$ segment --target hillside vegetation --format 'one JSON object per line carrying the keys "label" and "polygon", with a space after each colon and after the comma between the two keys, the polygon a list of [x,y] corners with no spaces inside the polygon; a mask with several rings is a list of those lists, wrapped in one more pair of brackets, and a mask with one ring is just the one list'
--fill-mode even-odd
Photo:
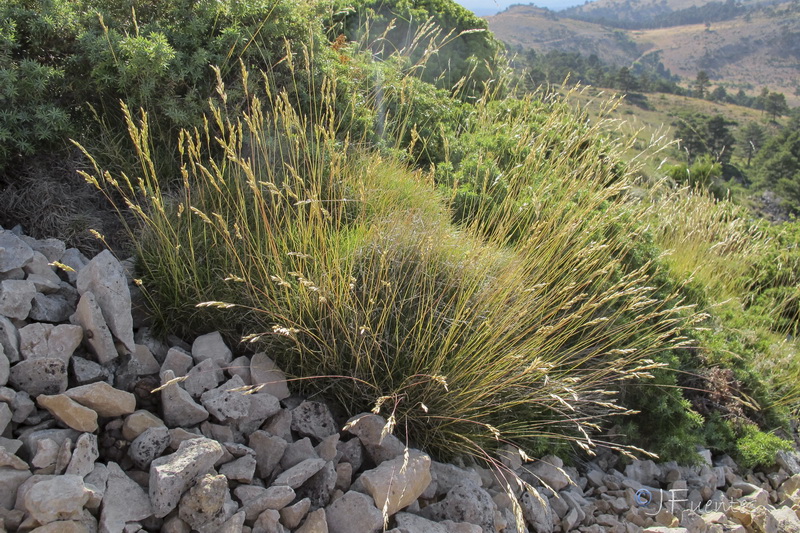
{"label": "hillside vegetation", "polygon": [[[77,203],[91,185],[95,202],[118,215],[119,235],[108,235],[119,252],[135,254],[137,275],[156,329],[189,337],[219,329],[246,354],[265,349],[291,375],[295,392],[321,394],[350,414],[372,409],[389,419],[387,429],[441,457],[463,455],[494,462],[498,446],[517,445],[523,457],[548,453],[591,454],[597,446],[689,462],[696,459],[693,445],[706,445],[752,466],[769,461],[789,437],[800,400],[795,336],[799,322],[797,224],[770,226],[731,201],[716,197],[710,181],[648,176],[645,161],[663,149],[616,132],[618,100],[605,98],[591,113],[553,91],[528,91],[482,22],[448,0],[420,3],[360,2],[353,11],[343,4],[279,2],[143,2],[134,9],[112,0],[35,4],[14,0],[0,7],[4,41],[0,51],[2,123],[2,203],[19,206],[40,181],[68,188]],[[699,146],[690,164],[717,169]],[[80,243],[90,231],[63,224],[68,237]],[[41,214],[27,214],[34,234]],[[76,168],[89,185],[73,183]]]}
{"label": "hillside vegetation", "polygon": [[576,10],[556,13],[530,6],[514,6],[499,14],[488,18],[490,29],[514,50],[533,49],[540,53],[553,50],[595,54],[605,63],[633,68],[639,63],[661,63],[665,69],[682,80],[684,87],[688,86],[699,71],[705,71],[713,83],[721,86],[731,93],[741,90],[754,96],[765,87],[774,92],[784,93],[790,105],[795,106],[800,102],[796,93],[800,66],[800,50],[796,49],[800,41],[800,11],[796,1],[772,5],[751,7],[731,16],[720,16],[719,20],[703,16],[689,23],[664,23],[664,27],[648,28],[646,24],[630,28],[618,23],[628,14],[647,10],[647,4],[632,3],[625,9],[610,9],[607,16],[616,18],[601,21],[590,17],[595,2]]}

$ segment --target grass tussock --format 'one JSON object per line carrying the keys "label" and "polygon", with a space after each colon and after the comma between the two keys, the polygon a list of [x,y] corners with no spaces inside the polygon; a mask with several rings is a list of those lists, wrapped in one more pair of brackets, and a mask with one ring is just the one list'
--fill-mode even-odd
{"label": "grass tussock", "polygon": [[694,280],[698,286],[704,287],[706,297],[715,302],[741,296],[747,291],[752,267],[770,246],[770,242],[760,225],[752,220],[745,209],[727,200],[719,200],[704,189],[685,187],[666,192],[657,187],[651,193],[655,199],[652,204],[654,238],[659,247],[665,251],[665,262],[678,278]]}
{"label": "grass tussock", "polygon": [[[180,132],[182,187],[162,190],[150,147],[147,116],[124,111],[142,169],[138,176],[114,176],[97,168],[85,177],[138,219],[133,227],[143,288],[161,325],[189,334],[219,328],[259,349],[266,349],[305,391],[320,391],[353,413],[370,409],[385,415],[398,432],[441,457],[459,453],[480,455],[500,441],[531,447],[556,439],[590,450],[597,444],[614,446],[595,437],[605,416],[627,412],[614,400],[620,381],[647,377],[655,354],[687,343],[679,331],[692,319],[690,310],[652,284],[653,264],[637,264],[629,258],[641,227],[641,212],[625,199],[627,176],[614,162],[614,146],[595,144],[596,129],[582,127],[571,109],[552,102],[552,117],[534,122],[533,100],[521,103],[517,112],[479,103],[474,127],[490,124],[501,113],[515,141],[505,152],[521,154],[500,178],[472,183],[470,192],[487,201],[474,203],[455,220],[447,184],[435,179],[437,169],[413,170],[393,151],[381,153],[365,147],[363,140],[340,135],[335,82],[324,80],[316,109],[306,115],[266,79],[260,96],[248,95],[244,112],[227,114],[222,103],[213,106],[202,129]],[[503,155],[485,148],[473,154],[486,159]]]}

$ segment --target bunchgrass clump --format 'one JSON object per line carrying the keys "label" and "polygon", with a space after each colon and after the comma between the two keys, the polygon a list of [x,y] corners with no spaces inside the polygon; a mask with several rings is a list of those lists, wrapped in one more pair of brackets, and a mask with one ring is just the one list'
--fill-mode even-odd
{"label": "bunchgrass clump", "polygon": [[745,209],[726,199],[718,199],[704,189],[686,187],[669,191],[657,186],[651,192],[654,199],[652,203],[652,224],[655,241],[665,253],[664,261],[678,280],[691,279],[705,291],[704,295],[710,302],[717,303],[729,298],[740,298],[748,289],[751,268],[769,247],[769,242],[761,226],[752,220]]}
{"label": "bunchgrass clump", "polygon": [[141,164],[140,176],[114,176],[97,168],[85,177],[137,218],[130,230],[136,244],[142,285],[159,324],[187,335],[217,329],[273,356],[304,391],[319,391],[353,413],[371,409],[384,415],[396,432],[441,457],[456,454],[482,456],[497,443],[511,442],[522,447],[557,438],[590,451],[597,444],[616,446],[594,436],[606,416],[627,411],[614,400],[620,381],[647,378],[655,354],[687,343],[680,333],[693,313],[674,294],[660,299],[650,277],[653,264],[631,265],[627,260],[643,225],[639,208],[626,200],[627,177],[614,162],[613,146],[595,142],[593,128],[583,129],[565,108],[552,107],[566,125],[535,136],[535,123],[524,130],[524,111],[513,124],[530,142],[547,144],[549,151],[528,150],[502,178],[505,194],[455,224],[444,189],[433,184],[433,171],[411,169],[395,156],[373,151],[362,140],[339,135],[336,81],[325,80],[312,113],[301,113],[286,92],[271,86],[267,75],[261,98],[248,94],[243,113],[228,115],[223,104],[213,105],[203,129],[180,133],[183,185],[175,190],[162,189],[150,148],[146,114],[137,119],[125,108],[130,134]]}

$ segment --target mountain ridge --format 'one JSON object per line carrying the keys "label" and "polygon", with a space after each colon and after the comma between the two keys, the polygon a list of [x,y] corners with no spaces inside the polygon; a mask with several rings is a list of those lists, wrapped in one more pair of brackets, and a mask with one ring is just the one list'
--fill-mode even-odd
{"label": "mountain ridge", "polygon": [[[653,53],[671,73],[680,77],[687,87],[701,70],[706,71],[713,84],[725,87],[728,92],[742,90],[754,96],[763,88],[784,93],[790,105],[800,105],[800,1],[794,0],[777,4],[760,5],[728,20],[649,29],[625,29],[579,19],[533,6],[513,6],[504,12],[487,19],[491,31],[514,51],[533,49],[540,53],[556,50],[596,55],[605,62],[619,66],[631,66]],[[597,0],[606,4],[648,5],[656,2],[647,0]],[[661,4],[677,6],[696,0],[661,0]]]}

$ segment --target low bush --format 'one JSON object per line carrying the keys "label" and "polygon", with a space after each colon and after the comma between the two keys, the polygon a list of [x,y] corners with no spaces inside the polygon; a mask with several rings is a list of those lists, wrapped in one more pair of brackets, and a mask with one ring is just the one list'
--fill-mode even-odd
{"label": "low bush", "polygon": [[759,430],[757,426],[751,425],[745,425],[741,431],[741,437],[737,440],[736,444],[738,452],[737,456],[740,466],[747,468],[753,468],[757,467],[768,468],[775,465],[776,455],[779,450],[788,451],[793,448],[792,443],[773,434],[763,432]]}

